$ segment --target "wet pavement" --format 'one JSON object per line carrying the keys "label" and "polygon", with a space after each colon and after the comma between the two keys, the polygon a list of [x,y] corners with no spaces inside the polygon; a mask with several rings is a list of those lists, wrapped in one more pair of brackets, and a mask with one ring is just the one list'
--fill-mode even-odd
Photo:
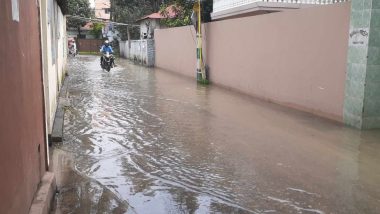
{"label": "wet pavement", "polygon": [[97,56],[80,56],[69,61],[70,78],[68,91],[71,106],[65,109],[64,143],[53,146],[51,153],[52,168],[57,175],[58,191],[54,213],[278,213],[380,213],[380,131],[369,131],[361,132],[308,114],[261,101],[214,86],[203,87],[196,84],[194,80],[156,69],[148,69],[123,60],[118,61],[119,66],[108,73],[99,68]]}

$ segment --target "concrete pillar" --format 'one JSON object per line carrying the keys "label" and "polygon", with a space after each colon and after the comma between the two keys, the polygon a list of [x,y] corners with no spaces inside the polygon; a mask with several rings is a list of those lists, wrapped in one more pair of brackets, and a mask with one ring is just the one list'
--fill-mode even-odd
{"label": "concrete pillar", "polygon": [[346,85],[344,111],[344,120],[346,124],[362,129],[380,128],[380,0],[352,0],[351,7],[351,14],[349,47],[346,80]]}

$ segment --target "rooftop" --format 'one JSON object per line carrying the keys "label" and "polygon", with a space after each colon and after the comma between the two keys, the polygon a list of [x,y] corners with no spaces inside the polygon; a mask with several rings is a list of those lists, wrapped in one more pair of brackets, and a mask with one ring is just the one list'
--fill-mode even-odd
{"label": "rooftop", "polygon": [[164,13],[158,12],[147,15],[143,17],[136,21],[141,21],[147,19],[160,19],[169,18],[173,18],[177,16],[177,12],[175,11],[179,10],[173,5],[171,5],[166,8]]}

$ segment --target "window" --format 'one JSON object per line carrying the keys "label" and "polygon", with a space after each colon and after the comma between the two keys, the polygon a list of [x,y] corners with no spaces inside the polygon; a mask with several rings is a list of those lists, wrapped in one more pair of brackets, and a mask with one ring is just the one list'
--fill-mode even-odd
{"label": "window", "polygon": [[104,8],[104,12],[107,14],[111,13],[110,12],[110,8]]}

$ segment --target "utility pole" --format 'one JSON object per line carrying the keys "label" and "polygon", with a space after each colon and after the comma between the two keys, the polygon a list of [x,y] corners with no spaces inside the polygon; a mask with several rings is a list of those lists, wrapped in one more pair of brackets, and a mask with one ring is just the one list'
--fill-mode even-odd
{"label": "utility pole", "polygon": [[203,84],[208,84],[209,82],[207,78],[202,52],[202,34],[201,29],[202,31],[201,22],[201,0],[197,0],[199,1],[195,2],[193,8],[192,21],[196,31],[197,39],[197,47],[196,51],[197,55],[197,82]]}

